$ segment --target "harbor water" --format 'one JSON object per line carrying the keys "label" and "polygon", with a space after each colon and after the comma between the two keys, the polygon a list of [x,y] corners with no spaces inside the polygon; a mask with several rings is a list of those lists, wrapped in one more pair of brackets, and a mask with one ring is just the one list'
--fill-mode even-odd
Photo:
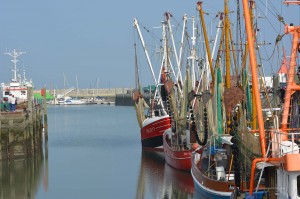
{"label": "harbor water", "polygon": [[43,153],[34,158],[9,162],[5,161],[1,162],[0,173],[1,171],[0,199],[16,199],[20,198],[49,199],[57,198],[68,199],[94,199],[99,198],[103,199],[120,198],[127,199],[138,198],[150,199],[159,198],[201,198],[195,193],[192,178],[189,172],[177,171],[166,164],[162,152],[145,151],[141,148],[139,128],[136,119],[134,107],[127,107],[103,105],[79,105],[77,106],[48,106],[48,117],[49,137],[48,144],[44,146]]}

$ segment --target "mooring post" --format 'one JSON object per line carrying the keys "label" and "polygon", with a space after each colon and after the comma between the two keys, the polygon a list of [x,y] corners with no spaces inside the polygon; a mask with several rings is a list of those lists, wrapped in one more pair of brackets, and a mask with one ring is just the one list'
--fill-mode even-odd
{"label": "mooring post", "polygon": [[26,118],[25,127],[25,135],[26,151],[26,155],[27,153],[26,157],[29,157],[31,154],[31,144],[30,129],[30,125],[29,118]]}
{"label": "mooring post", "polygon": [[47,101],[46,96],[46,87],[44,87],[43,90],[44,90],[43,101],[43,105],[44,121],[44,130],[45,140],[47,143],[48,139],[48,129],[47,114],[47,103],[46,99]]}
{"label": "mooring post", "polygon": [[8,148],[7,152],[8,150],[8,155],[9,159],[13,159],[14,157],[14,138],[13,125],[14,127],[13,123],[13,119],[10,119],[8,123]]}
{"label": "mooring post", "polygon": [[1,114],[2,110],[0,108],[0,162],[2,159],[2,129],[1,131],[2,123],[2,118]]}
{"label": "mooring post", "polygon": [[33,123],[33,116],[32,118],[33,110],[33,102],[32,89],[31,87],[27,87],[27,101],[28,105],[27,109],[28,113],[28,121],[29,119],[28,125],[30,137],[30,155],[34,154],[34,140]]}
{"label": "mooring post", "polygon": [[34,99],[33,97],[33,109],[32,116],[33,132],[33,143],[34,153],[36,153],[37,149],[37,124],[36,119],[37,121],[37,104],[35,100]]}

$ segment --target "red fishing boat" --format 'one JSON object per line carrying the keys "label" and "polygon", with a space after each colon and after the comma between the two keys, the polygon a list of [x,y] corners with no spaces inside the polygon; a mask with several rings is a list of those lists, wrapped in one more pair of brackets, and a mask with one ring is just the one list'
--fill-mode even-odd
{"label": "red fishing boat", "polygon": [[[166,108],[171,120],[171,128],[170,128],[164,132],[163,145],[166,163],[175,168],[184,171],[190,171],[191,167],[191,153],[199,146],[196,142],[195,137],[192,133],[191,127],[195,128],[194,114],[193,113],[195,106],[195,99],[194,95],[196,88],[196,76],[195,72],[196,58],[195,56],[196,52],[195,46],[193,45],[188,58],[188,62],[182,70],[185,71],[184,82],[181,80],[179,81],[175,75],[175,77],[168,75],[164,84],[167,95],[166,104]],[[165,15],[165,20],[164,24],[168,24],[168,37],[173,38],[172,33],[173,35],[172,27],[170,22],[171,14],[167,12]],[[187,16],[183,16],[183,24],[186,26]],[[166,61],[166,66],[170,71],[170,63]],[[187,27],[183,25],[183,34]],[[196,42],[193,37],[192,43],[195,44]],[[171,72],[166,73],[171,75]],[[167,45],[165,48],[168,49]],[[182,77],[181,73],[179,76]],[[175,80],[175,83],[172,81]]]}
{"label": "red fishing boat", "polygon": [[[146,47],[144,41],[143,37],[141,33],[137,19],[134,19],[134,26],[138,32],[140,41],[141,41],[153,79],[154,83],[154,89],[152,92],[152,86],[149,86],[149,91],[144,91],[141,87],[139,74],[138,63],[136,54],[136,43],[135,46],[135,72],[136,88],[134,92],[132,97],[136,111],[137,118],[139,125],[141,129],[141,138],[142,146],[148,148],[155,148],[163,145],[163,135],[164,131],[170,128],[170,120],[169,116],[165,110],[166,97],[164,85],[163,84],[166,80],[165,67],[161,64],[159,73],[158,78],[155,77],[154,70]],[[147,96],[147,100],[145,100],[145,96]]]}
{"label": "red fishing boat", "polygon": [[142,146],[145,147],[155,147],[162,146],[163,135],[164,131],[170,127],[170,119],[168,115],[164,115],[166,116],[157,116],[150,118],[145,119],[143,123],[143,127],[141,129],[141,138]]}
{"label": "red fishing boat", "polygon": [[166,163],[179,170],[186,171],[190,171],[191,167],[191,158],[192,152],[196,149],[189,144],[172,144],[172,136],[176,136],[177,135],[172,135],[172,131],[173,130],[169,129],[164,133],[163,141],[163,145]]}
{"label": "red fishing boat", "polygon": [[[186,171],[190,171],[191,167],[191,154],[198,146],[196,142],[195,138],[191,133],[190,129],[195,128],[194,114],[193,113],[192,106],[190,106],[191,102],[188,98],[188,92],[190,89],[189,73],[187,69],[186,73],[186,77],[184,85],[183,94],[181,98],[180,95],[177,95],[174,93],[179,92],[170,79],[165,82],[165,87],[168,94],[167,105],[167,109],[171,118],[171,128],[167,129],[164,133],[163,140],[163,145],[165,157],[166,162],[171,166],[179,170]],[[176,96],[179,96],[179,99],[176,99]],[[180,104],[176,104],[177,101]],[[190,109],[190,111],[186,110]]]}

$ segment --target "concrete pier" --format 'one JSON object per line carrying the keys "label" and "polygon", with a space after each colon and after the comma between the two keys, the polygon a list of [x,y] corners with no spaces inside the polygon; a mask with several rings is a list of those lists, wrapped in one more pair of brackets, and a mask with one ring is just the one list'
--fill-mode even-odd
{"label": "concrete pier", "polygon": [[[90,88],[92,89],[78,89],[72,88],[70,89],[64,89],[52,90],[48,90],[48,92],[52,94],[57,96],[62,95],[74,97],[87,98],[100,96],[101,97],[105,97],[105,98],[109,97],[113,98],[117,95],[119,94],[123,94],[128,92],[132,89],[128,88],[110,88],[96,89]],[[40,92],[40,90],[36,90],[35,92]]]}
{"label": "concrete pier", "polygon": [[33,155],[42,151],[42,142],[43,120],[43,106],[34,102],[31,87],[28,90],[28,102],[22,104],[18,104],[16,112],[9,112],[2,110],[0,118],[0,161],[6,159],[13,160],[15,159],[29,157]]}

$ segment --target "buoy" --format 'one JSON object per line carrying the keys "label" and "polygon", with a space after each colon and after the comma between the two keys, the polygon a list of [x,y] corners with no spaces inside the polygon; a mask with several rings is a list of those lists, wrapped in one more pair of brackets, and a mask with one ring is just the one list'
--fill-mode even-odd
{"label": "buoy", "polygon": [[197,143],[193,143],[192,145],[192,149],[195,150],[199,147],[199,144]]}

